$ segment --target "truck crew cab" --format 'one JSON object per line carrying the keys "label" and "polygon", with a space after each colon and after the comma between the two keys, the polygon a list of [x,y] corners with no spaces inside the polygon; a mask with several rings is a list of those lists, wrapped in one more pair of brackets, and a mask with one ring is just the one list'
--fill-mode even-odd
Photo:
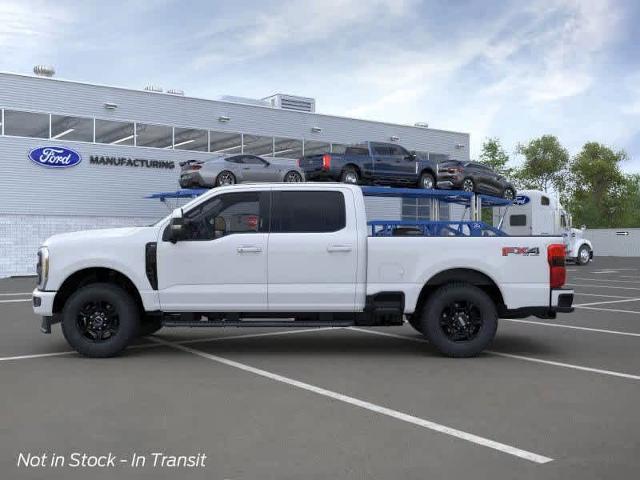
{"label": "truck crew cab", "polygon": [[[557,200],[545,192],[537,190],[523,190],[518,193],[513,205],[508,207],[506,222],[501,226],[502,230],[510,235],[539,235],[562,236],[565,247],[567,259],[574,261],[577,265],[587,265],[593,258],[594,253],[592,243],[584,237],[585,227],[578,229],[572,227],[572,217],[560,204]],[[499,209],[494,209],[494,224],[500,223],[502,213]]]}
{"label": "truck crew cab", "polygon": [[217,326],[300,326],[403,325],[404,318],[446,356],[465,357],[476,355],[488,346],[496,332],[498,318],[555,317],[556,312],[572,312],[573,291],[562,288],[565,281],[564,250],[561,237],[455,236],[370,236],[362,189],[348,184],[281,184],[246,184],[216,188],[195,199],[152,226],[88,231],[56,235],[48,239],[38,251],[38,284],[33,293],[34,312],[43,317],[42,330],[47,334],[58,321],[69,344],[84,356],[103,357],[116,355],[138,336],[148,334],[164,326],[212,327]]}

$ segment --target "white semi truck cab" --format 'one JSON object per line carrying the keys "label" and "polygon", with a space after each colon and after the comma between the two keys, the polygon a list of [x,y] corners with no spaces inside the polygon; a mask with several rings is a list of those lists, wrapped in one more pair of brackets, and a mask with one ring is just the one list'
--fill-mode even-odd
{"label": "white semi truck cab", "polygon": [[557,199],[545,192],[537,190],[523,190],[518,193],[513,205],[508,207],[505,214],[504,209],[494,209],[494,225],[500,225],[501,229],[509,235],[522,236],[534,236],[538,235],[561,236],[566,249],[566,258],[580,265],[585,265],[593,259],[593,247],[590,241],[584,238],[585,226],[579,229],[572,227],[572,217],[562,206]]}
{"label": "white semi truck cab", "polygon": [[381,326],[402,325],[405,319],[443,354],[456,357],[474,356],[486,348],[495,336],[499,318],[520,318],[532,315],[553,319],[558,312],[572,312],[573,291],[565,288],[565,250],[562,237],[511,237],[489,227],[483,235],[479,222],[461,222],[454,226],[435,221],[419,235],[401,222],[379,228],[367,221],[363,192],[359,186],[343,184],[261,184],[220,187],[206,192],[152,226],[79,232],[56,235],[45,241],[38,253],[38,284],[33,293],[33,311],[43,317],[42,331],[49,334],[52,324],[60,322],[65,339],[79,352],[92,358],[118,355],[134,339],[165,327],[212,327]]}

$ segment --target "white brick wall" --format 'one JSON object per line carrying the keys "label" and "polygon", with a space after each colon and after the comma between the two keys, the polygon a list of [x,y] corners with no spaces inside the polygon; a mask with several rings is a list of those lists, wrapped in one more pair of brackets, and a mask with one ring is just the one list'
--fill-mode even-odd
{"label": "white brick wall", "polygon": [[19,275],[35,275],[36,252],[41,243],[49,237],[55,234],[83,230],[131,226],[148,225],[159,218],[139,217],[104,217],[70,216],[11,215],[0,215],[0,278]]}

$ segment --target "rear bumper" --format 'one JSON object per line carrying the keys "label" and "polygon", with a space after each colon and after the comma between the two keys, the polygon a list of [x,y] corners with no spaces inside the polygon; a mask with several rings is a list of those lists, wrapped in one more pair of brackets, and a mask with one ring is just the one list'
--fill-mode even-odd
{"label": "rear bumper", "polygon": [[305,179],[307,181],[335,181],[339,180],[339,174],[335,174],[330,170],[310,170],[312,171],[303,170]]}
{"label": "rear bumper", "polygon": [[543,319],[555,319],[558,313],[570,313],[574,311],[573,302],[575,292],[571,289],[552,289],[550,295],[550,302],[548,307],[533,306],[514,309],[504,309],[498,313],[500,317],[510,319],[524,318],[534,316]]}
{"label": "rear bumper", "polygon": [[179,183],[181,188],[200,187],[205,187],[204,181],[202,177],[199,172],[185,172],[180,175]]}

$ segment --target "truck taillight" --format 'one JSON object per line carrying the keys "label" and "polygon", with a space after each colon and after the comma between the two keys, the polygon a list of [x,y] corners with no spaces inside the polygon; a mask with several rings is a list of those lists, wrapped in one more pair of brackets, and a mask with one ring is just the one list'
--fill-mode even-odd
{"label": "truck taillight", "polygon": [[564,244],[550,244],[547,249],[549,268],[550,266],[550,288],[560,288],[565,284],[566,280],[565,255],[565,248]]}
{"label": "truck taillight", "polygon": [[325,170],[329,170],[331,166],[331,155],[329,154],[324,154],[322,158],[322,169]]}
{"label": "truck taillight", "polygon": [[299,169],[301,167],[301,163],[302,159],[300,158],[297,159],[297,165]]}

